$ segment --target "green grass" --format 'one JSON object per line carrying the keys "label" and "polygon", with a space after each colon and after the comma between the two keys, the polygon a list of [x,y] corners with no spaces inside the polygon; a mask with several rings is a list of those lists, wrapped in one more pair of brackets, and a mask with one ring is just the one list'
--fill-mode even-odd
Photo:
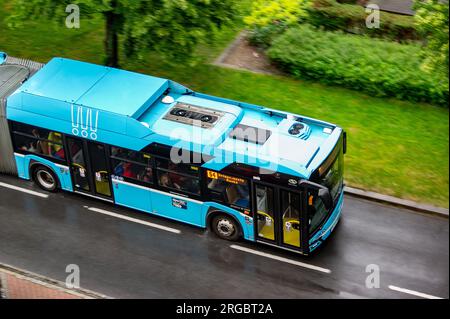
{"label": "green grass", "polygon": [[[170,65],[162,63],[158,57],[149,54],[144,62],[138,62],[122,58],[122,67],[128,69],[158,76],[170,78],[201,92],[290,111],[336,123],[348,131],[348,148],[345,177],[348,185],[427,203],[448,207],[449,188],[449,110],[424,104],[404,102],[393,99],[374,98],[357,92],[279,76],[260,75],[248,72],[221,68],[204,63],[192,67],[185,65]],[[45,22],[29,23],[16,30],[8,30],[4,21],[6,15],[5,4],[0,9],[0,50],[13,55],[45,62],[54,56],[62,56],[101,64],[104,58],[102,41],[103,35],[101,21],[96,21],[90,24],[82,19],[80,30],[69,30],[62,27],[54,27]],[[202,45],[199,50],[205,61],[211,61],[235,35],[239,27],[226,29],[214,45]]]}

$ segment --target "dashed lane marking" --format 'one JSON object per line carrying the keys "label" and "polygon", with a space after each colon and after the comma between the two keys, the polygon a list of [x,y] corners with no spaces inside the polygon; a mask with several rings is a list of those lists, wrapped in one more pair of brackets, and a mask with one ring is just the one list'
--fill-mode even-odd
{"label": "dashed lane marking", "polygon": [[48,198],[49,196],[49,195],[38,192],[20,187],[13,185],[1,182],[0,181],[0,186],[25,193],[43,198]]}
{"label": "dashed lane marking", "polygon": [[398,286],[389,285],[388,288],[392,290],[408,294],[423,298],[428,299],[443,299],[443,298],[427,294],[411,290],[403,288],[397,287]]}
{"label": "dashed lane marking", "polygon": [[297,261],[282,257],[259,251],[244,247],[236,245],[231,245],[230,247],[234,249],[249,253],[260,256],[272,259],[291,264],[301,267],[321,272],[326,273],[331,273],[331,270],[317,266]]}
{"label": "dashed lane marking", "polygon": [[155,228],[169,232],[179,234],[182,232],[180,230],[165,226],[153,223],[130,217],[115,213],[105,210],[98,208],[85,206],[88,210],[99,213],[118,218],[132,222]]}

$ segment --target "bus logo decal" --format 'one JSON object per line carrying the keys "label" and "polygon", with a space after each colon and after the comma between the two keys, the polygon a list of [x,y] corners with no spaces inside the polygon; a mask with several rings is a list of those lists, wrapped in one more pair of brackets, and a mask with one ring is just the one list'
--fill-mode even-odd
{"label": "bus logo decal", "polygon": [[[99,111],[94,111],[94,118],[93,115],[93,110],[89,108],[83,108],[83,106],[79,106],[75,107],[72,103],[71,108],[72,134],[76,136],[80,135],[84,138],[90,137],[90,139],[94,140],[98,139],[97,138]],[[86,111],[83,110],[86,109]]]}

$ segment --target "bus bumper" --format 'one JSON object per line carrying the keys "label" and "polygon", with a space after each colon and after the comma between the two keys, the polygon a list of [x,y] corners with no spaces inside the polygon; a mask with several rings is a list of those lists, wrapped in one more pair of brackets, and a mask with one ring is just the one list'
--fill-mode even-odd
{"label": "bus bumper", "polygon": [[340,218],[343,205],[344,197],[344,193],[342,190],[337,204],[333,211],[328,218],[328,219],[318,232],[315,233],[313,237],[309,241],[309,251],[310,253],[316,249],[327,239],[334,229],[338,222]]}

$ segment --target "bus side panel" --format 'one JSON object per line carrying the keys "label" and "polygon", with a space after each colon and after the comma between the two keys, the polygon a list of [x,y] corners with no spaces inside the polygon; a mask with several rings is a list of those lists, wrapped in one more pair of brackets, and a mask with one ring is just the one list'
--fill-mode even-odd
{"label": "bus side panel", "polygon": [[133,185],[129,183],[125,183],[120,181],[112,180],[114,196],[116,204],[135,209],[147,212],[152,212],[151,197],[151,193],[150,189],[137,185]]}
{"label": "bus side panel", "polygon": [[18,168],[19,177],[26,179],[30,179],[31,178],[29,170],[32,161],[40,163],[51,168],[56,175],[59,180],[60,185],[63,190],[73,191],[72,183],[71,178],[68,167],[63,165],[56,164],[50,161],[34,155],[16,155],[16,161]]}
{"label": "bus side panel", "polygon": [[203,227],[204,223],[202,219],[202,212],[203,202],[164,192],[153,190],[151,197],[152,197],[153,213],[157,215],[165,217],[197,226]]}
{"label": "bus side panel", "polygon": [[28,169],[25,169],[25,156],[20,154],[17,154],[16,152],[15,157],[16,164],[18,176],[23,179],[29,179],[29,174]]}
{"label": "bus side panel", "polygon": [[240,223],[243,233],[243,237],[247,240],[254,241],[254,237],[253,218],[227,206],[223,205],[213,202],[206,202],[204,206],[203,213],[203,219],[206,224],[207,215],[209,208],[213,208],[219,211],[222,211],[231,215]]}

